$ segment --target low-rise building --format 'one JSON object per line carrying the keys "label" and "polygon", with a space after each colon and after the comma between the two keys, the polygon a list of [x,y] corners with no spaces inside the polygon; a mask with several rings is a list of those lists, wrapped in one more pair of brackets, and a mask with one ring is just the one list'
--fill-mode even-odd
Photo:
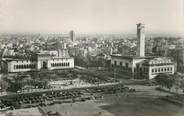
{"label": "low-rise building", "polygon": [[111,71],[115,71],[115,73],[126,76],[130,78],[139,79],[141,78],[152,79],[158,75],[158,74],[163,73],[173,74],[175,71],[175,66],[171,59],[164,57],[154,57],[150,56],[145,57],[131,56],[125,56],[119,55],[115,54],[117,55],[111,55]]}
{"label": "low-rise building", "polygon": [[117,54],[113,55],[111,55],[111,70],[114,71],[119,74],[122,75],[134,78],[142,78],[141,75],[142,69],[142,65],[145,59],[145,57],[131,56],[124,56]]}
{"label": "low-rise building", "polygon": [[43,69],[46,70],[64,69],[69,69],[74,68],[74,58],[68,56],[64,56],[60,57],[60,55],[54,55],[49,53],[45,53],[39,53],[36,55],[36,59],[33,60],[29,59],[21,59],[7,58],[3,58],[1,62],[2,71],[5,72],[20,72],[35,71],[39,71]]}
{"label": "low-rise building", "polygon": [[173,62],[172,63],[171,59],[164,57],[160,57],[158,58],[148,59],[144,61],[144,62],[142,66],[143,72],[143,76],[145,76],[147,78],[152,79],[157,76],[157,75],[161,73],[174,74],[175,70],[175,66]]}

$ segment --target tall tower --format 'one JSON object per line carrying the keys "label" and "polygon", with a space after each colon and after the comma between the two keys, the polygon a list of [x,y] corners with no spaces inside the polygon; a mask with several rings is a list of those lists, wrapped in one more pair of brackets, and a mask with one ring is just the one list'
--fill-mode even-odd
{"label": "tall tower", "polygon": [[71,30],[70,33],[70,38],[73,43],[75,40],[75,35],[74,30]]}
{"label": "tall tower", "polygon": [[137,40],[138,38],[137,47],[137,56],[142,57],[146,56],[145,55],[145,28],[144,24],[140,23],[138,24],[137,25]]}

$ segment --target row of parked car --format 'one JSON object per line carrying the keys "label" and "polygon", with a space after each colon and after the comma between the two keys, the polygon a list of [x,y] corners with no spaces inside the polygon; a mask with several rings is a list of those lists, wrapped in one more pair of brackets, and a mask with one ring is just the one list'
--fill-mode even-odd
{"label": "row of parked car", "polygon": [[42,93],[34,95],[35,94],[26,94],[19,96],[18,96],[11,98],[3,98],[0,102],[0,109],[9,107],[9,109],[13,109],[26,108],[32,107],[43,106],[43,107],[49,105],[66,103],[83,102],[87,100],[96,99],[101,99],[103,98],[103,94],[115,94],[121,92],[135,92],[135,89],[130,89],[121,84],[116,84],[118,85],[112,85],[95,87],[76,89],[71,90],[55,91]]}

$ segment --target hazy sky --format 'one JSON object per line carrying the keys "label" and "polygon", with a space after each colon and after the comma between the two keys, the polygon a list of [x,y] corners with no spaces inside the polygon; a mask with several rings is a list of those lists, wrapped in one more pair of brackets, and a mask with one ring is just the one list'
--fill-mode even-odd
{"label": "hazy sky", "polygon": [[183,0],[0,0],[0,32],[28,32],[45,33],[49,32],[50,33],[56,32],[57,33],[65,33],[72,29],[76,31],[76,33],[136,33],[136,23],[140,22],[145,23],[147,33],[171,33],[184,34],[184,4]]}

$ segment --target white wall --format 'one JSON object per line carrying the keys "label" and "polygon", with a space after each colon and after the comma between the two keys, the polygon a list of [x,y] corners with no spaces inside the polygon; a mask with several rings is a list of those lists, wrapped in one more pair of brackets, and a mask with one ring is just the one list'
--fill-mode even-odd
{"label": "white wall", "polygon": [[[60,59],[54,59],[54,61],[52,60],[48,60],[48,68],[49,70],[60,69],[65,69],[74,68],[74,58],[62,58]],[[69,66],[62,66],[52,67],[51,64],[54,63],[68,63],[69,61]]]}
{"label": "white wall", "polygon": [[14,69],[14,66],[17,65],[23,65],[27,64],[25,65],[29,64],[27,65],[32,64],[36,64],[36,62],[32,62],[28,60],[29,61],[24,61],[26,60],[22,61],[17,61],[19,62],[15,61],[12,61],[8,62],[8,72],[21,72],[32,71],[36,70],[36,68],[32,69],[34,68],[19,69]]}
{"label": "white wall", "polygon": [[[160,73],[163,73],[174,74],[175,68],[174,70],[174,65],[168,65],[164,66],[155,66],[149,67],[149,71],[148,75],[149,79],[153,79],[154,78]],[[152,69],[159,68],[167,68],[168,67],[172,67],[172,71],[164,71],[163,69],[163,72],[159,71],[161,72],[158,72],[152,73]]]}
{"label": "white wall", "polygon": [[128,68],[131,68],[132,66],[132,59],[129,59],[117,58],[112,57],[111,61],[111,65],[114,65],[114,61],[118,62],[117,63],[116,67],[117,66],[120,66],[120,62],[122,62],[122,66],[125,67],[127,62],[128,64]]}

